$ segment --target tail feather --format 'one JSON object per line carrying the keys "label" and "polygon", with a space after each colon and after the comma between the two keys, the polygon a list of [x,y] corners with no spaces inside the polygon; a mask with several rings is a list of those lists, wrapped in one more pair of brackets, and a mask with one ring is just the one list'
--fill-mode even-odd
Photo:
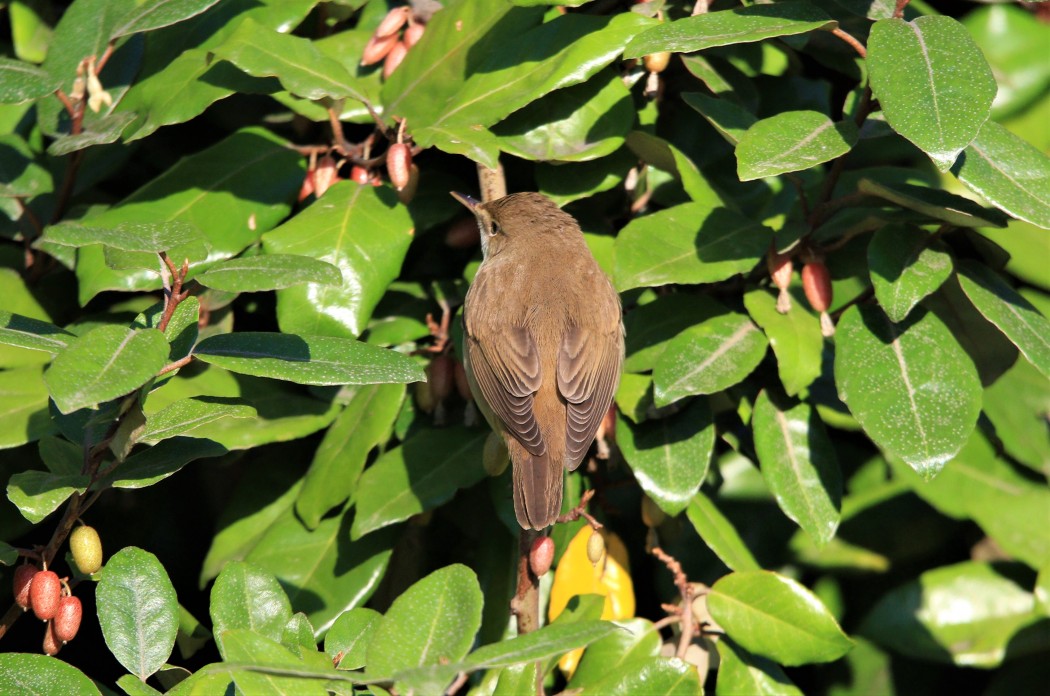
{"label": "tail feather", "polygon": [[563,467],[562,462],[551,457],[549,452],[539,458],[530,454],[513,439],[509,445],[513,470],[513,499],[516,518],[522,528],[540,530],[552,525],[560,514],[563,489]]}

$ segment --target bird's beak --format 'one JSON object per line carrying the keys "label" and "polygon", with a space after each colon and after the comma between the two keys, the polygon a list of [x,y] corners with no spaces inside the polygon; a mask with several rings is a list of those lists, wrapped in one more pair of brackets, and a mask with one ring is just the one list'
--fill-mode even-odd
{"label": "bird's beak", "polygon": [[471,212],[476,214],[476,208],[481,203],[468,195],[456,192],[450,192],[451,195],[471,211]]}

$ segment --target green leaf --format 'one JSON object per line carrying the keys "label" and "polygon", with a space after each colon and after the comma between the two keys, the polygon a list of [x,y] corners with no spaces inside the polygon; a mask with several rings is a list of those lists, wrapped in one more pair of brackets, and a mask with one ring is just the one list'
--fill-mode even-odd
{"label": "green leaf", "polygon": [[296,502],[296,511],[308,528],[314,528],[330,510],[353,496],[369,454],[373,449],[387,441],[404,399],[405,388],[400,385],[376,385],[363,387],[355,391],[346,407],[325,434],[324,438],[318,447]]}
{"label": "green leaf", "polygon": [[10,477],[7,488],[7,497],[17,507],[24,517],[35,524],[40,522],[62,505],[74,492],[83,493],[91,481],[88,476],[79,474],[56,474],[33,470],[16,473]]}
{"label": "green leaf", "polygon": [[342,285],[342,277],[339,268],[329,263],[305,256],[277,254],[267,255],[236,258],[216,264],[194,278],[203,286],[227,292],[254,292],[281,289],[309,283],[331,286]]}
{"label": "green leaf", "polygon": [[171,655],[178,629],[178,604],[175,590],[162,564],[153,554],[136,547],[125,547],[108,559],[96,590],[99,621],[106,644],[116,659],[130,672],[143,681],[162,667]]}
{"label": "green leaf", "polygon": [[624,316],[626,349],[624,368],[627,372],[645,372],[651,370],[669,342],[683,330],[727,311],[725,306],[707,296],[688,293],[673,293],[661,296],[649,303],[634,308]]}
{"label": "green leaf", "polygon": [[550,624],[530,633],[521,635],[484,646],[469,654],[463,662],[472,669],[509,666],[517,663],[529,661],[541,661],[556,657],[570,651],[625,632],[610,622],[591,620],[578,620],[580,621]]}
{"label": "green leaf", "polygon": [[618,669],[610,671],[604,678],[583,689],[582,694],[589,696],[603,694],[645,694],[655,696],[700,696],[703,692],[695,666],[678,658],[646,657],[623,664]]}
{"label": "green leaf", "polygon": [[41,351],[56,355],[64,351],[75,337],[65,330],[50,323],[0,310],[0,343],[36,351]]}
{"label": "green leaf", "polygon": [[342,285],[337,287],[317,287],[314,283],[278,291],[278,321],[284,332],[341,336],[354,339],[363,331],[372,312],[390,284],[398,275],[413,234],[412,222],[405,207],[399,204],[392,190],[347,182],[340,182],[327,191],[324,197],[280,227],[263,236],[263,245],[267,254],[294,254],[309,257],[335,265],[342,272]]}
{"label": "green leaf", "polygon": [[325,98],[338,99],[349,97],[359,101],[367,101],[350,72],[338,61],[324,54],[311,40],[287,35],[247,18],[239,24],[231,36],[212,51],[217,57],[227,60],[254,77],[277,77],[285,89],[297,96],[313,100]]}
{"label": "green leaf", "polygon": [[736,8],[702,14],[659,25],[635,37],[624,49],[624,58],[636,58],[662,51],[688,53],[714,47],[761,41],[770,38],[795,35],[817,30],[833,28],[838,24],[822,10],[806,2],[801,1]]}
{"label": "green leaf", "polygon": [[939,288],[952,274],[952,258],[942,244],[933,243],[929,234],[915,226],[897,223],[885,226],[876,232],[868,246],[868,262],[873,287],[880,305],[893,322],[902,322],[921,300]]}
{"label": "green leaf", "polygon": [[851,649],[852,642],[841,630],[832,616],[816,596],[796,581],[769,571],[743,571],[724,576],[712,586],[707,598],[710,614],[733,640],[749,651],[788,666],[835,661]]}
{"label": "green leaf", "polygon": [[57,691],[68,696],[101,696],[101,693],[89,677],[76,668],[60,659],[41,654],[21,653],[0,653],[0,692],[33,696],[49,696]]}
{"label": "green leaf", "polygon": [[219,0],[144,0],[118,20],[111,33],[111,40],[131,34],[155,30],[187,20],[205,11],[215,4]]}
{"label": "green leaf", "polygon": [[0,371],[0,449],[16,447],[36,440],[52,431],[54,427],[48,412],[48,404],[49,396],[42,378],[42,369],[38,366],[26,367]]}
{"label": "green leaf", "polygon": [[217,578],[211,592],[210,614],[217,645],[221,654],[226,657],[223,638],[225,632],[234,629],[247,629],[265,638],[269,638],[275,642],[281,639],[284,627],[292,617],[292,610],[287,596],[274,576],[250,564],[237,561],[228,563]]}
{"label": "green leaf", "polygon": [[715,393],[740,382],[757,367],[766,353],[767,341],[765,336],[746,315],[730,312],[706,320],[681,332],[667,347],[657,360],[653,372],[656,406],[663,406],[690,395]]}
{"label": "green leaf", "polygon": [[[658,656],[662,640],[659,631],[654,629],[652,622],[640,617],[614,623],[622,630],[614,630],[610,634],[591,644],[584,653],[570,679],[570,688],[586,687],[600,680],[608,674],[625,664],[640,659]],[[569,624],[576,627],[581,624]]]}
{"label": "green leaf", "polygon": [[[391,676],[408,669],[458,661],[465,657],[481,624],[483,596],[475,573],[465,566],[456,564],[439,569],[415,583],[395,600],[386,613],[367,649],[367,674]],[[443,689],[447,684],[420,684],[409,682],[421,692],[433,692],[433,686]]]}
{"label": "green leaf", "polygon": [[621,291],[639,287],[673,284],[713,283],[750,271],[765,256],[772,234],[770,230],[728,209],[701,203],[686,203],[635,219],[622,229],[616,238],[616,288]]}
{"label": "green leaf", "polygon": [[324,649],[340,669],[360,669],[366,666],[366,651],[382,618],[381,613],[361,606],[344,612],[337,617],[325,636]]}
{"label": "green leaf", "polygon": [[73,222],[62,223],[47,227],[41,241],[64,246],[79,247],[100,244],[126,251],[160,252],[192,244],[203,244],[203,236],[196,225],[178,220],[160,223],[121,223],[111,228],[89,226]]}
{"label": "green leaf", "polygon": [[223,632],[219,637],[228,654],[226,662],[239,666],[229,671],[238,691],[247,694],[294,694],[298,696],[323,696],[327,693],[324,683],[316,677],[336,677],[335,671],[328,665],[307,665],[304,660],[272,638],[241,628],[234,628]]}
{"label": "green leaf", "polygon": [[862,305],[849,308],[840,318],[836,338],[835,376],[840,396],[869,437],[891,456],[901,458],[925,478],[932,478],[962,447],[973,431],[981,404],[981,386],[973,364],[946,326],[932,312],[914,311],[903,324],[894,324],[877,307]]}
{"label": "green leaf", "polygon": [[673,144],[645,131],[637,130],[627,135],[626,144],[637,156],[647,164],[669,174],[679,180],[689,198],[698,203],[703,203],[715,209],[723,208],[723,200],[702,174],[692,160]]}
{"label": "green leaf", "polygon": [[1044,427],[1044,414],[1050,413],[1050,381],[1026,360],[1020,359],[992,385],[986,388],[983,401],[983,411],[995,428],[995,434],[1003,444],[1005,451],[1020,462],[1044,474],[1050,474],[1050,438],[1031,437],[1033,433]]}
{"label": "green leaf", "polygon": [[992,108],[993,116],[1005,115],[1023,108],[1041,96],[1050,82],[1050,68],[1039,61],[1029,60],[1033,53],[1039,50],[1046,38],[1045,28],[1037,17],[1017,6],[1005,5],[991,5],[976,9],[964,16],[962,21],[990,63],[998,85],[998,89]]}
{"label": "green leaf", "polygon": [[1030,362],[1046,376],[1050,378],[1050,321],[995,273],[985,266],[964,260],[960,266],[959,282],[966,294],[983,316],[996,326],[1025,356]]}
{"label": "green leaf", "polygon": [[168,356],[168,344],[163,333],[155,329],[134,330],[114,325],[97,327],[70,343],[69,347],[57,356],[45,373],[44,378],[52,398],[61,412],[65,414],[128,394],[152,379],[165,364]]}
{"label": "green leaf", "polygon": [[[1007,654],[1007,646],[1017,633],[1041,618],[1034,611],[1034,596],[1015,579],[1017,568],[1004,564],[965,562],[928,571],[917,579],[885,595],[865,618],[859,630],[864,636],[910,657],[971,667],[990,668],[998,666]],[[1046,649],[1047,640],[1044,633],[1042,650]]]}
{"label": "green leaf", "polygon": [[781,314],[776,307],[776,300],[768,290],[756,289],[744,295],[744,303],[752,320],[762,328],[776,357],[778,374],[788,396],[795,396],[808,387],[820,374],[824,342],[818,318],[812,314],[798,292],[792,292],[793,301],[787,314]]}
{"label": "green leaf", "polygon": [[748,181],[808,169],[848,153],[857,140],[857,128],[851,120],[834,122],[825,115],[814,111],[788,111],[756,122],[743,133],[736,147],[737,169],[741,181]]}
{"label": "green leaf", "polygon": [[750,653],[730,638],[724,637],[717,642],[717,648],[720,659],[719,663],[716,696],[732,696],[736,694],[760,694],[764,696],[803,696],[803,692],[795,686],[776,662]]}
{"label": "green leaf", "polygon": [[221,456],[229,451],[222,445],[210,440],[185,437],[177,437],[165,440],[150,448],[130,456],[106,481],[115,488],[136,489],[152,485],[175,473],[188,464],[199,459]]}
{"label": "green leaf", "polygon": [[194,357],[238,373],[292,381],[302,384],[329,385],[391,383],[405,383],[425,380],[423,371],[413,360],[399,353],[350,339],[321,336],[300,336],[287,334],[258,332],[240,332],[231,334],[219,334],[205,339],[196,345]]}
{"label": "green leaf", "polygon": [[200,427],[224,418],[253,418],[258,415],[255,409],[249,406],[206,397],[199,397],[177,401],[147,417],[146,428],[137,440],[146,444],[153,444],[191,432]]}
{"label": "green leaf", "polygon": [[117,685],[129,696],[158,696],[163,693],[155,689],[131,674],[126,674],[117,679]]}
{"label": "green leaf", "polygon": [[617,442],[625,459],[642,488],[662,510],[673,517],[685,509],[705,478],[714,447],[715,431],[711,412],[706,399],[698,399],[681,412],[672,416],[635,424],[624,418],[619,419]]}
{"label": "green leaf", "polygon": [[738,571],[761,570],[760,566],[732,523],[702,491],[697,491],[687,509],[687,517],[705,544],[732,570]]}
{"label": "green leaf", "polygon": [[827,544],[834,536],[840,521],[842,486],[841,474],[835,452],[817,412],[804,402],[779,402],[770,397],[768,391],[763,390],[756,400],[752,417],[754,444],[764,478],[783,512],[798,524],[819,545]]}
{"label": "green leaf", "polygon": [[899,19],[882,19],[872,26],[867,47],[867,60],[872,90],[893,129],[927,153],[940,171],[947,171],[959,155],[974,139],[987,119],[997,88],[995,78],[983,55],[965,28],[958,21],[946,16],[924,16],[909,22]]}
{"label": "green leaf", "polygon": [[113,143],[120,139],[121,135],[125,129],[135,118],[135,114],[125,113],[113,113],[91,121],[88,128],[80,133],[61,136],[49,145],[47,149],[48,154],[55,157],[61,156],[93,146]]}
{"label": "green leaf", "polygon": [[719,133],[730,144],[736,146],[749,128],[755,124],[757,120],[753,114],[730,100],[713,97],[700,93],[682,93],[683,101],[700,113]]}
{"label": "green leaf", "polygon": [[444,428],[423,430],[398,447],[389,450],[361,475],[357,492],[357,512],[351,532],[352,538],[357,539],[373,531],[434,508],[450,500],[458,489],[471,486],[486,477],[482,463],[482,453],[487,434],[485,429]]}
{"label": "green leaf", "polygon": [[36,161],[36,154],[22,138],[14,134],[2,134],[0,138],[0,198],[10,198],[15,197],[32,198],[38,195],[48,193],[54,189],[51,172]]}
{"label": "green leaf", "polygon": [[263,570],[273,574],[284,586],[293,609],[305,612],[320,633],[327,629],[342,611],[364,604],[376,589],[386,572],[395,539],[393,533],[379,533],[351,543],[350,533],[350,513],[326,518],[311,531],[297,518],[289,507],[266,531],[245,556],[246,561]]}
{"label": "green leaf", "polygon": [[0,58],[0,104],[15,104],[35,100],[55,92],[59,84],[58,80],[53,78],[48,71],[26,62],[5,58]]}
{"label": "green leaf", "polygon": [[884,184],[864,177],[858,184],[858,191],[887,200],[901,207],[956,226],[969,227],[980,227],[991,225],[1002,227],[1006,224],[1007,218],[999,212],[993,209],[985,208],[971,200],[937,189],[903,183]]}

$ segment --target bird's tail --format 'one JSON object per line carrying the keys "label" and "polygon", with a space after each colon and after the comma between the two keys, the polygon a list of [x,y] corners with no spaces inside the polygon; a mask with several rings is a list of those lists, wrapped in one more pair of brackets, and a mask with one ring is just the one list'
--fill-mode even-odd
{"label": "bird's tail", "polygon": [[561,461],[550,456],[550,452],[538,457],[530,454],[516,441],[510,438],[509,447],[513,471],[513,500],[516,517],[522,528],[540,530],[552,525],[560,514],[563,490],[563,465]]}

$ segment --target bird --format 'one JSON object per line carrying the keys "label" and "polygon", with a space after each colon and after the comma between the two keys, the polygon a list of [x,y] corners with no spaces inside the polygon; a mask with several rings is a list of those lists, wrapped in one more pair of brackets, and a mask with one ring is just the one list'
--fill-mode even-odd
{"label": "bird", "polygon": [[465,297],[463,315],[463,363],[474,400],[491,427],[504,438],[511,459],[513,504],[517,520],[522,529],[542,530],[554,523],[561,512],[564,470],[574,471],[585,457],[617,389],[623,365],[625,339],[620,296],[591,253],[577,221],[546,196],[535,192],[516,193],[484,203],[462,193],[451,193],[475,215],[479,229],[483,259]]}

